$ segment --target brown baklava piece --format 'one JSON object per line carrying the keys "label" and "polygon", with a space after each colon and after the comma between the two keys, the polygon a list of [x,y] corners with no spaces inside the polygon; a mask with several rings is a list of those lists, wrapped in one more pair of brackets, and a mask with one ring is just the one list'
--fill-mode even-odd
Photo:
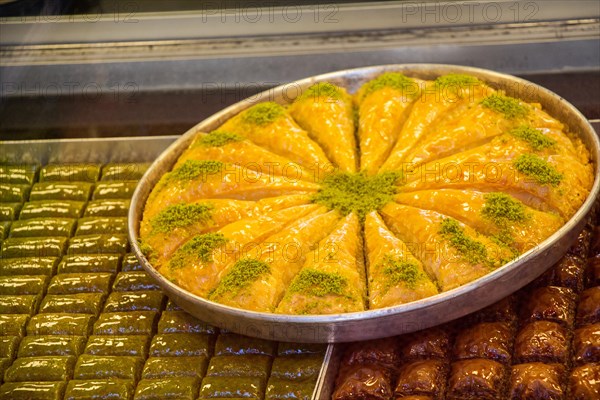
{"label": "brown baklava piece", "polygon": [[576,297],[574,292],[571,289],[553,286],[539,288],[532,291],[526,298],[522,308],[522,323],[533,321],[542,320],[553,321],[568,326],[572,325],[574,318],[575,301]]}
{"label": "brown baklava piece", "polygon": [[452,364],[450,376],[448,382],[448,389],[446,397],[449,400],[494,400],[499,398],[504,391],[505,385],[505,367],[501,364],[495,361],[483,359],[472,359],[459,361]]}
{"label": "brown baklava piece", "polygon": [[600,286],[590,288],[582,292],[577,309],[577,318],[576,320],[577,326],[583,326],[600,322]]}
{"label": "brown baklava piece", "polygon": [[350,366],[359,365],[377,364],[391,370],[395,370],[400,361],[399,354],[400,356],[398,342],[396,338],[388,338],[364,342],[354,343],[346,351],[342,364]]}
{"label": "brown baklava piece", "polygon": [[516,336],[514,350],[515,361],[518,363],[537,362],[556,363],[565,363],[568,359],[568,346],[569,340],[567,330],[558,323],[546,321],[534,321],[524,326]]}
{"label": "brown baklava piece", "polygon": [[586,400],[597,399],[600,393],[600,364],[587,364],[573,369],[569,381],[569,400]]}
{"label": "brown baklava piece", "polygon": [[449,353],[450,343],[450,336],[449,329],[436,328],[418,332],[417,332],[406,337],[406,341],[403,343],[401,353],[402,360],[423,359],[428,359],[432,358],[439,359],[446,359]]}
{"label": "brown baklava piece", "polygon": [[564,366],[557,364],[527,363],[512,366],[512,372],[509,393],[509,400],[561,400],[565,398],[562,377],[564,373]]}
{"label": "brown baklava piece", "polygon": [[356,365],[352,366],[346,366],[341,369],[336,384],[336,389],[332,396],[332,400],[386,400],[391,398],[393,391],[391,384],[391,373],[387,368],[376,365]]}
{"label": "brown baklava piece", "polygon": [[437,360],[418,360],[405,365],[401,369],[399,375],[395,391],[396,398],[402,398],[407,395],[426,395],[433,399],[440,399],[443,395],[445,387],[446,367],[443,361]]}
{"label": "brown baklava piece", "polygon": [[454,348],[454,357],[459,360],[475,358],[482,358],[494,360],[506,365],[510,362],[510,355],[512,340],[512,330],[507,323],[499,322],[489,322],[477,324],[466,329],[459,333],[456,338]]}
{"label": "brown baklava piece", "polygon": [[600,363],[600,323],[598,323],[575,330],[573,337],[573,363],[577,365],[588,363]]}

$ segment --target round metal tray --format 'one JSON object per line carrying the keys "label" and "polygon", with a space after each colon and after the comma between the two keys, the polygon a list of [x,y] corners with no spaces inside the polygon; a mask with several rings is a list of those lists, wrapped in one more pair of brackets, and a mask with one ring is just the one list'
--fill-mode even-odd
{"label": "round metal tray", "polygon": [[[129,236],[135,253],[145,269],[160,285],[169,297],[189,313],[211,324],[240,334],[282,341],[319,342],[342,342],[364,340],[401,334],[434,326],[460,317],[494,303],[529,283],[557,261],[574,241],[585,223],[600,189],[599,176],[600,145],[594,129],[580,112],[559,96],[535,84],[515,77],[477,68],[432,64],[406,64],[378,66],[339,71],[292,82],[259,94],[226,108],[201,122],[187,132],[162,153],[142,178],[133,196],[129,216]],[[258,102],[273,101],[283,104],[289,103],[304,89],[316,82],[327,81],[347,88],[352,94],[365,82],[386,71],[398,71],[412,77],[430,80],[447,73],[465,73],[479,78],[495,88],[505,90],[508,95],[528,101],[541,103],[547,112],[567,125],[570,131],[578,135],[590,151],[595,167],[595,181],[587,200],[565,225],[537,247],[527,252],[517,259],[481,278],[450,291],[404,305],[352,313],[329,315],[282,315],[249,311],[218,304],[190,293],[166,279],[145,259],[138,246],[138,230],[147,197],[162,175],[170,170],[177,159],[188,146],[196,133],[214,131],[224,122],[241,111]]]}

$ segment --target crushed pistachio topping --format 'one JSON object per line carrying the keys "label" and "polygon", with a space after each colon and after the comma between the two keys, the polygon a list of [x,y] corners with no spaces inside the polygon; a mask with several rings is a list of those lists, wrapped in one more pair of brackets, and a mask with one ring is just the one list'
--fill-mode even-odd
{"label": "crushed pistachio topping", "polygon": [[208,233],[196,236],[187,242],[175,252],[169,264],[170,268],[176,269],[184,267],[190,260],[199,260],[202,262],[209,262],[213,251],[217,248],[226,244],[228,240],[222,233]]}
{"label": "crushed pistachio topping", "polygon": [[297,101],[303,100],[309,98],[315,100],[320,97],[337,100],[342,99],[346,95],[343,89],[335,85],[328,82],[321,82],[311,86],[300,95],[296,100]]}
{"label": "crushed pistachio topping", "polygon": [[451,88],[458,89],[470,88],[476,85],[480,85],[484,84],[478,79],[476,77],[464,74],[448,74],[438,77],[434,82],[434,88],[439,89]]}
{"label": "crushed pistachio topping", "polygon": [[209,175],[217,174],[223,170],[225,164],[219,161],[207,161],[187,160],[179,167],[168,174],[168,180],[186,181],[195,179],[201,177],[204,179]]}
{"label": "crushed pistachio topping", "polygon": [[270,124],[285,114],[286,111],[284,107],[274,102],[264,102],[253,106],[243,112],[241,117],[243,122],[260,126]]}
{"label": "crushed pistachio topping", "polygon": [[481,105],[494,111],[503,114],[507,119],[521,118],[527,116],[529,110],[527,106],[520,103],[517,99],[500,94],[493,94],[483,99],[480,103]]}
{"label": "crushed pistachio topping", "polygon": [[503,193],[490,193],[485,195],[485,199],[486,201],[481,211],[483,216],[499,226],[504,226],[511,222],[522,222],[529,218],[525,207],[522,203],[508,195]]}
{"label": "crushed pistachio topping", "polygon": [[363,173],[338,173],[327,176],[322,182],[321,187],[317,193],[313,195],[311,200],[315,203],[324,205],[330,209],[339,211],[344,216],[354,211],[362,220],[371,211],[379,209],[392,200],[397,190],[395,184],[401,174],[394,172],[387,172],[372,176],[368,176]]}
{"label": "crushed pistachio topping", "polygon": [[262,276],[270,273],[270,267],[266,262],[255,259],[241,259],[234,264],[231,269],[220,282],[218,286],[212,291],[211,296],[212,298],[221,296],[223,295],[234,296],[241,290],[257,280]]}
{"label": "crushed pistachio topping", "polygon": [[212,221],[212,214],[214,209],[214,205],[207,203],[200,203],[196,204],[180,204],[169,206],[154,217],[150,222],[153,233],[169,233],[174,229],[189,226],[195,223],[206,223]]}
{"label": "crushed pistachio topping", "polygon": [[508,132],[509,134],[527,142],[534,150],[539,151],[548,148],[552,147],[556,144],[555,140],[549,137],[544,135],[541,131],[532,127],[528,125],[522,125]]}
{"label": "crushed pistachio topping", "polygon": [[415,81],[398,72],[388,72],[382,74],[370,81],[366,83],[362,89],[362,98],[363,98],[374,92],[386,87],[398,90],[404,93],[409,94],[416,95],[416,85]]}
{"label": "crushed pistachio topping", "polygon": [[305,268],[299,273],[289,287],[289,293],[301,293],[313,296],[322,297],[328,295],[344,295],[348,284],[347,279],[341,275],[337,273],[324,272],[309,268]]}
{"label": "crushed pistachio topping", "polygon": [[[495,243],[501,246],[507,247],[506,246],[510,247],[514,242],[514,238],[512,234],[508,229],[509,228],[503,228],[498,234],[490,236],[490,239]],[[511,248],[512,251],[515,252],[514,256],[518,256],[518,250],[516,249]]]}
{"label": "crushed pistachio topping", "polygon": [[401,283],[405,284],[409,289],[415,289],[418,283],[426,278],[425,273],[421,270],[416,262],[412,261],[407,261],[387,255],[386,255],[381,263],[381,268],[386,280],[385,290],[387,291],[391,288],[396,286]]}
{"label": "crushed pistachio topping", "polygon": [[230,143],[235,142],[243,141],[244,137],[235,133],[224,131],[218,131],[213,131],[208,134],[204,134],[199,137],[194,144],[194,147],[202,146],[203,147],[220,147]]}
{"label": "crushed pistachio topping", "polygon": [[[492,241],[498,245],[510,247],[514,242],[514,238],[512,234],[512,226],[516,223],[520,223],[526,221],[530,216],[522,203],[508,195],[503,193],[490,193],[485,195],[486,201],[481,211],[483,217],[491,221],[500,229],[499,232],[491,237]],[[515,256],[519,255],[516,249],[512,249]]]}
{"label": "crushed pistachio topping", "polygon": [[563,174],[559,173],[552,165],[543,159],[533,154],[521,154],[513,163],[514,167],[520,172],[534,179],[538,183],[542,185],[548,184],[555,187],[559,185],[563,178]]}
{"label": "crushed pistachio topping", "polygon": [[487,250],[484,244],[467,236],[464,231],[464,230],[457,221],[451,218],[446,218],[441,221],[440,233],[443,238],[449,241],[451,245],[459,254],[463,258],[468,262],[472,264],[482,264],[492,266],[493,262],[489,260]]}

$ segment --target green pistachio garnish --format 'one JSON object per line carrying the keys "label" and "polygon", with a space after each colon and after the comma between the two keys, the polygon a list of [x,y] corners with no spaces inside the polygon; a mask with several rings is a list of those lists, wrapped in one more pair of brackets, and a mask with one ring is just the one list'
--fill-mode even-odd
{"label": "green pistachio garnish", "polygon": [[313,202],[324,205],[330,209],[339,211],[342,215],[346,215],[354,211],[362,220],[371,211],[379,209],[392,200],[397,190],[395,184],[400,176],[400,173],[391,172],[387,172],[369,177],[363,173],[341,173],[331,174],[322,181],[322,187],[312,198]]}
{"label": "green pistachio garnish", "polygon": [[522,154],[515,160],[513,164],[518,171],[534,179],[538,184],[545,185],[547,184],[556,187],[560,184],[564,176],[560,173],[549,163],[543,159],[533,154]]}

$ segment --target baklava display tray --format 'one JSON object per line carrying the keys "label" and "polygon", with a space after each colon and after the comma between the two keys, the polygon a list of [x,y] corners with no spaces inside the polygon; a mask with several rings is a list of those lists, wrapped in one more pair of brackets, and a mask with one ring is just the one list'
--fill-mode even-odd
{"label": "baklava display tray", "polygon": [[221,330],[193,318],[168,299],[141,268],[128,243],[126,217],[132,190],[147,167],[176,137],[21,142],[4,142],[0,165],[0,399],[193,399],[216,398],[300,399],[593,399],[600,398],[600,232],[597,219],[591,219],[575,244],[559,262],[529,286],[486,309],[447,324],[406,335],[365,342],[330,345],[272,342]]}

